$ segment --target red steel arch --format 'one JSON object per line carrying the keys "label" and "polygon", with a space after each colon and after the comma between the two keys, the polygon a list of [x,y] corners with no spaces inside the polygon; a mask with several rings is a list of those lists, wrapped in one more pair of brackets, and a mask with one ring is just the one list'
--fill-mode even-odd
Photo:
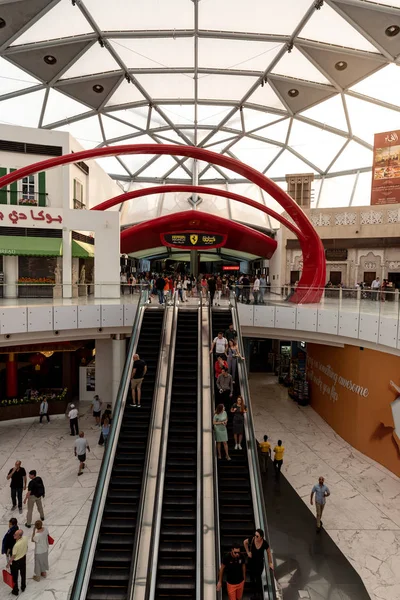
{"label": "red steel arch", "polygon": [[91,208],[91,210],[105,210],[124,202],[149,195],[153,195],[161,193],[180,192],[200,193],[218,196],[228,198],[251,206],[271,216],[284,225],[297,236],[299,240],[305,238],[302,232],[291,222],[275,211],[253,200],[238,194],[216,188],[201,186],[188,185],[168,184],[141,189],[127,192],[107,200]]}
{"label": "red steel arch", "polygon": [[133,154],[170,155],[188,157],[211,163],[230,170],[242,176],[259,186],[270,195],[287,211],[304,235],[304,239],[300,241],[303,257],[303,270],[296,294],[292,296],[291,300],[298,303],[307,303],[318,302],[321,298],[325,281],[326,268],[323,244],[308,218],[294,200],[277,185],[261,173],[239,161],[230,157],[197,147],[163,144],[128,144],[116,146],[97,148],[47,159],[19,169],[0,178],[0,189],[26,176],[58,166],[98,157]]}

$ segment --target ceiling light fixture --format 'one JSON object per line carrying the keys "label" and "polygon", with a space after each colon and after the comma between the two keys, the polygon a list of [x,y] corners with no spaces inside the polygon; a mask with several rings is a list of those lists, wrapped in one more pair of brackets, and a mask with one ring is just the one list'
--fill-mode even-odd
{"label": "ceiling light fixture", "polygon": [[102,85],[98,84],[97,84],[92,87],[94,88],[92,88],[95,93],[99,93],[99,94],[103,92],[104,91],[104,87]]}
{"label": "ceiling light fixture", "polygon": [[338,61],[335,65],[335,69],[339,71],[344,71],[348,66],[347,62],[343,61]]}
{"label": "ceiling light fixture", "polygon": [[43,60],[44,60],[45,63],[49,65],[53,65],[57,63],[57,59],[52,55],[46,55]]}
{"label": "ceiling light fixture", "polygon": [[294,98],[298,96],[299,94],[299,90],[292,88],[294,89],[290,89],[288,92],[289,97]]}
{"label": "ceiling light fixture", "polygon": [[400,30],[400,26],[398,25],[392,25],[388,27],[387,27],[385,31],[386,36],[391,37],[393,37],[399,34]]}
{"label": "ceiling light fixture", "polygon": [[0,29],[4,28],[6,25],[6,21],[2,18],[0,16]]}

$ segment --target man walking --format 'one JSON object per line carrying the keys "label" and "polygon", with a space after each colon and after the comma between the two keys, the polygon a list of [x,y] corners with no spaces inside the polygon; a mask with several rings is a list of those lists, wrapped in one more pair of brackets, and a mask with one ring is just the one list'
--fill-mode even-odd
{"label": "man walking", "polygon": [[379,294],[379,290],[381,286],[381,284],[378,276],[372,281],[371,285],[372,295],[372,300],[376,301],[377,299],[378,301]]}
{"label": "man walking", "polygon": [[12,591],[12,595],[17,596],[19,595],[18,582],[18,573],[20,573],[21,581],[21,591],[23,592],[26,588],[26,555],[28,547],[28,538],[23,535],[23,531],[20,529],[15,532],[14,537],[16,541],[13,547],[11,556],[7,564],[7,569],[9,566],[13,577],[14,586]]}
{"label": "man walking", "polygon": [[73,403],[70,406],[70,410],[68,414],[68,415],[70,422],[70,431],[71,431],[70,435],[72,436],[79,435],[78,418],[78,411]]}
{"label": "man walking", "polygon": [[259,302],[260,284],[260,280],[257,274],[256,277],[253,283],[253,290],[254,304],[256,304],[256,306]]}
{"label": "man walking", "polygon": [[244,558],[241,555],[239,543],[234,542],[232,544],[230,553],[225,555],[220,566],[218,582],[216,588],[218,593],[222,588],[224,571],[226,574],[227,589],[229,600],[242,600],[246,575],[246,566]]}
{"label": "man walking", "polygon": [[235,341],[237,338],[237,332],[234,328],[233,323],[231,323],[226,331],[224,335],[227,340],[227,341],[229,345],[229,341]]}
{"label": "man walking", "polygon": [[217,379],[217,387],[219,391],[220,397],[216,401],[217,404],[221,403],[224,404],[230,408],[231,400],[233,393],[233,381],[232,376],[228,373],[228,369],[222,366],[221,373]]}
{"label": "man walking", "polygon": [[38,477],[36,470],[31,470],[29,473],[29,477],[30,481],[28,485],[28,491],[24,500],[24,504],[28,503],[27,520],[25,526],[29,528],[31,527],[32,519],[32,515],[34,506],[36,503],[40,518],[43,522],[44,518],[44,512],[42,502],[42,497],[44,500],[45,494],[45,488],[41,477]]}
{"label": "man walking", "polygon": [[159,300],[160,305],[164,304],[164,289],[166,284],[164,278],[160,275],[156,280],[155,284],[155,288],[156,288]]}
{"label": "man walking", "polygon": [[226,338],[224,337],[223,332],[218,332],[218,336],[214,338],[210,352],[211,355],[215,349],[216,358],[218,359],[219,356],[221,356],[225,359],[226,359],[226,355],[228,348],[228,342]]}
{"label": "man walking", "polygon": [[[131,380],[132,402],[131,407],[141,407],[141,388],[144,377],[147,372],[147,366],[144,360],[142,360],[138,354],[135,354],[133,358],[134,359]],[[137,399],[137,405],[136,402],[136,397]]]}
{"label": "man walking", "polygon": [[261,449],[260,464],[262,474],[267,472],[268,462],[268,458],[271,458],[271,445],[269,441],[268,440],[268,436],[264,434],[264,441],[259,443],[260,451]]}
{"label": "man walking", "polygon": [[75,442],[74,453],[78,459],[80,464],[79,467],[78,476],[82,475],[83,471],[85,467],[86,455],[86,451],[90,452],[90,448],[84,436],[84,431],[80,431],[78,439],[77,438]]}
{"label": "man walking", "polygon": [[213,306],[214,299],[215,295],[217,282],[216,281],[213,274],[208,280],[208,288],[210,295],[210,305]]}
{"label": "man walking", "polygon": [[314,485],[312,489],[310,500],[311,505],[313,505],[313,499],[315,494],[316,515],[317,521],[317,533],[321,533],[320,532],[322,526],[322,522],[321,520],[326,501],[326,497],[330,496],[330,491],[328,487],[324,483],[324,478],[320,475],[318,484]]}
{"label": "man walking", "polygon": [[49,422],[50,421],[48,411],[49,411],[49,407],[48,403],[46,399],[45,399],[41,402],[39,411],[40,417],[40,423],[42,423],[43,417],[47,418],[47,422]]}
{"label": "man walking", "polygon": [[27,478],[25,469],[21,465],[21,461],[16,461],[14,468],[10,469],[7,476],[7,480],[11,480],[10,486],[11,490],[12,507],[11,510],[15,510],[17,507],[17,498],[18,502],[19,513],[22,514],[22,500],[23,490],[26,490],[27,482]]}

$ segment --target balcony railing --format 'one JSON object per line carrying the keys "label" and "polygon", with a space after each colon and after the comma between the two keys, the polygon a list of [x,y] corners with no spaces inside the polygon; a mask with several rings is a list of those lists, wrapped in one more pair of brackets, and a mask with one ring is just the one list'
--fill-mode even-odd
{"label": "balcony railing", "polygon": [[83,202],[79,200],[74,198],[73,201],[73,208],[79,210],[86,210],[86,204]]}

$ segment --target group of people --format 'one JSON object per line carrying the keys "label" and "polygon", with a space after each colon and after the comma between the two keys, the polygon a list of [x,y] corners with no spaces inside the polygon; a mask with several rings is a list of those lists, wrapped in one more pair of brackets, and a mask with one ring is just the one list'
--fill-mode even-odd
{"label": "group of people", "polygon": [[[29,479],[28,486],[26,471],[19,460],[8,472],[7,479],[10,483],[12,511],[19,509],[19,513],[23,514],[23,505],[27,504],[27,515],[25,525],[29,530],[32,526],[32,518],[34,506],[37,507],[40,517],[34,524],[31,540],[35,545],[34,554],[34,580],[39,582],[41,577],[45,577],[49,569],[48,558],[49,545],[52,541],[47,528],[43,524],[44,518],[44,509],[42,501],[45,496],[45,488],[42,478],[38,476],[36,470],[30,470],[28,475]],[[26,557],[28,550],[28,539],[19,525],[16,517],[9,519],[9,527],[2,540],[2,547],[1,552],[6,558],[6,568],[11,571],[13,585],[12,594],[16,596],[19,594],[19,578],[21,592],[26,589]],[[26,492],[24,500],[23,498],[24,490]]]}

